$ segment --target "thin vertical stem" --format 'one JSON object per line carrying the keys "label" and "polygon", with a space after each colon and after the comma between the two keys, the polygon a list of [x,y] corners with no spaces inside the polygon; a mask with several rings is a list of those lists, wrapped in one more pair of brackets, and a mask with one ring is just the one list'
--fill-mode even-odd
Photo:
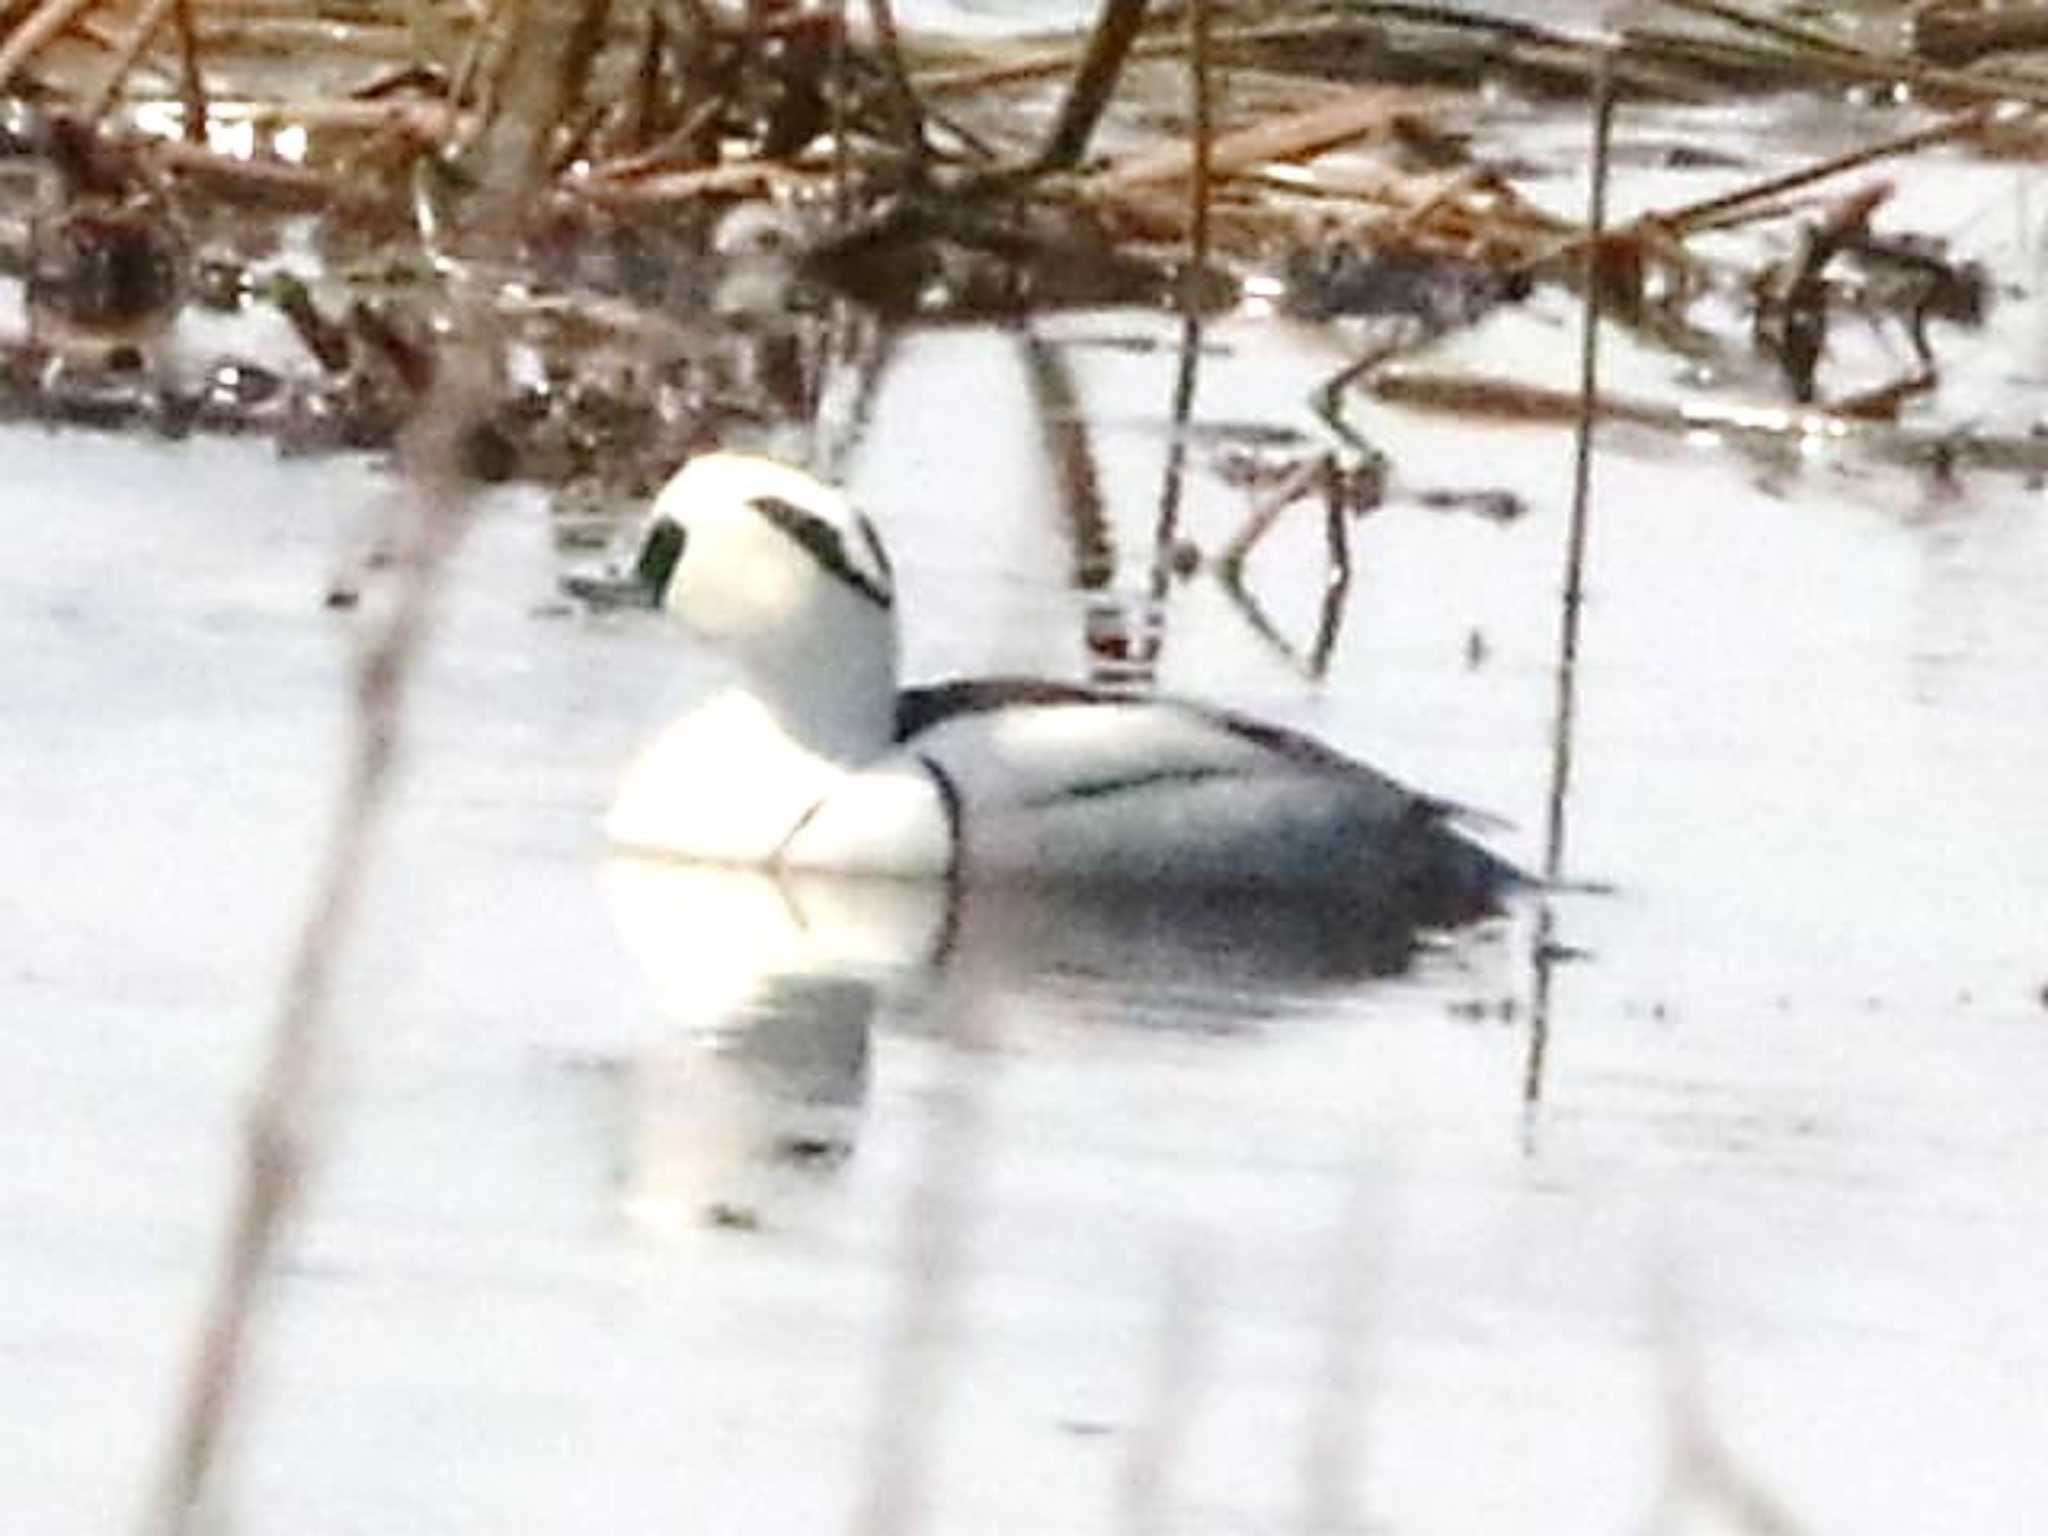
{"label": "thin vertical stem", "polygon": [[441,577],[467,525],[468,495],[462,463],[468,425],[475,421],[484,370],[479,359],[458,355],[441,373],[436,394],[405,446],[419,518],[390,617],[359,657],[355,678],[355,710],[348,768],[313,901],[302,927],[269,1037],[267,1053],[244,1130],[240,1180],[153,1499],[145,1513],[144,1532],[180,1536],[200,1528],[240,1389],[262,1300],[263,1282],[304,1195],[309,1168],[317,1153],[317,1090],[338,961],[361,906],[380,830],[389,809],[407,680],[428,636]]}
{"label": "thin vertical stem", "polygon": [[183,136],[187,143],[203,145],[207,140],[209,108],[199,62],[199,52],[191,0],[174,0],[174,29],[178,43],[180,93],[183,112]]}
{"label": "thin vertical stem", "polygon": [[1190,0],[1188,15],[1191,136],[1189,269],[1183,279],[1183,304],[1192,311],[1195,294],[1203,280],[1208,260],[1211,186],[1211,141],[1213,134],[1211,79],[1211,26],[1208,0]]}
{"label": "thin vertical stem", "polygon": [[1150,591],[1155,604],[1165,597],[1169,584],[1183,493],[1189,425],[1199,370],[1203,322],[1192,306],[1182,316],[1177,368],[1170,412],[1170,436],[1154,533]]}
{"label": "thin vertical stem", "polygon": [[1597,71],[1587,237],[1582,260],[1583,295],[1580,358],[1580,399],[1575,441],[1572,495],[1559,635],[1557,693],[1545,844],[1544,877],[1553,884],[1561,876],[1566,840],[1566,807],[1570,786],[1576,705],[1576,669],[1579,655],[1597,406],[1601,271],[1609,149],[1614,103],[1612,49],[1601,52]]}
{"label": "thin vertical stem", "polygon": [[1055,481],[1072,553],[1071,585],[1082,592],[1108,588],[1116,572],[1116,550],[1088,430],[1065,354],[1026,328],[1021,337],[1028,385],[1047,460]]}
{"label": "thin vertical stem", "polygon": [[624,135],[625,145],[630,153],[643,152],[652,141],[659,115],[658,96],[661,87],[663,60],[667,44],[666,24],[658,7],[649,5],[641,45],[636,59],[629,112]]}
{"label": "thin vertical stem", "polygon": [[[1597,411],[1599,326],[1607,180],[1615,91],[1612,47],[1600,52],[1596,74],[1586,242],[1583,253],[1583,298],[1580,361],[1580,403],[1575,442],[1574,475],[1558,645],[1557,690],[1542,876],[1553,887],[1561,877],[1566,850],[1567,810],[1572,767],[1585,562],[1588,543],[1592,465]],[[1533,948],[1534,977],[1530,1041],[1523,1086],[1524,1104],[1535,1105],[1540,1100],[1548,1040],[1552,971],[1558,958],[1553,907],[1547,898],[1541,905]]]}
{"label": "thin vertical stem", "polygon": [[1154,538],[1151,594],[1155,605],[1163,601],[1169,582],[1183,491],[1189,422],[1198,379],[1202,334],[1200,292],[1207,261],[1211,118],[1209,80],[1209,16],[1207,0],[1191,0],[1188,12],[1189,34],[1191,165],[1188,267],[1180,284],[1182,323],[1178,364],[1171,407],[1171,432]]}

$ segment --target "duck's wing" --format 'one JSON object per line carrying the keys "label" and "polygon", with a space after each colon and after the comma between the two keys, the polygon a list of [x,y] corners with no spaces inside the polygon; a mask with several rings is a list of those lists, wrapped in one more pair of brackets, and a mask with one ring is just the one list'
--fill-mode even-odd
{"label": "duck's wing", "polygon": [[1300,776],[1341,781],[1379,817],[1428,818],[1451,808],[1309,737],[1229,711],[1171,698],[1136,698],[1077,685],[1022,678],[954,680],[905,690],[898,696],[898,742],[905,750],[930,757],[965,784],[1014,804],[1043,805],[1213,778],[1279,778]]}
{"label": "duck's wing", "polygon": [[1006,708],[1061,703],[1086,704],[1113,700],[1114,696],[1085,686],[1031,678],[998,676],[986,678],[958,679],[904,688],[898,694],[894,739],[900,744],[945,721],[970,716],[990,714]]}
{"label": "duck's wing", "polygon": [[[1226,709],[1173,698],[1139,699],[1082,685],[1025,677],[996,676],[912,686],[898,693],[895,740],[901,744],[949,721],[996,715],[1003,710],[1061,705],[1172,711],[1187,725],[1195,725],[1205,743],[1213,731],[1238,748],[1249,747],[1268,755],[1260,765],[1269,771],[1278,764],[1303,772],[1327,772],[1379,787],[1408,816],[1441,818],[1468,829],[1498,833],[1512,828],[1509,820],[1467,803],[1414,790],[1378,770],[1307,735]],[[1149,729],[1124,741],[1134,754],[1152,733]],[[1218,771],[1242,771],[1236,751]],[[1186,773],[1185,767],[1162,774]]]}
{"label": "duck's wing", "polygon": [[910,690],[899,713],[906,732],[898,748],[932,776],[951,807],[965,867],[979,874],[1218,888],[1317,891],[1376,906],[1413,926],[1451,925],[1498,910],[1500,893],[1522,882],[1517,871],[1446,822],[1450,807],[1306,736],[1226,711],[1169,699],[1136,699],[1063,684],[996,678]]}

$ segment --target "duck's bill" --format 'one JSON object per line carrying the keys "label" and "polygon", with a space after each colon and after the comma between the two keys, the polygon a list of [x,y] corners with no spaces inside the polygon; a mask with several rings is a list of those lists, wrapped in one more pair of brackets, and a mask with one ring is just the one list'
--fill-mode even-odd
{"label": "duck's bill", "polygon": [[642,578],[634,571],[607,570],[570,572],[561,578],[560,587],[565,594],[598,609],[629,608],[651,608],[659,606],[659,590],[655,584]]}

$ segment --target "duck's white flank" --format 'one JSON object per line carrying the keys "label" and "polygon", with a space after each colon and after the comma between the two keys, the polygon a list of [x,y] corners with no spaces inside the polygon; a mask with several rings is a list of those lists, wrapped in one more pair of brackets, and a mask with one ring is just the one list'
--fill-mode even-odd
{"label": "duck's white flank", "polygon": [[726,863],[917,877],[1104,880],[1312,888],[1382,885],[1443,897],[1446,911],[1484,910],[1515,872],[1443,824],[1439,805],[1309,739],[1238,716],[1173,701],[1116,698],[1065,685],[1000,679],[898,691],[894,579],[878,536],[841,493],[796,470],[761,459],[721,452],[690,461],[658,497],[640,537],[634,568],[614,588],[668,610],[736,660],[744,682],[668,728],[633,762],[606,824],[611,840],[633,850]]}

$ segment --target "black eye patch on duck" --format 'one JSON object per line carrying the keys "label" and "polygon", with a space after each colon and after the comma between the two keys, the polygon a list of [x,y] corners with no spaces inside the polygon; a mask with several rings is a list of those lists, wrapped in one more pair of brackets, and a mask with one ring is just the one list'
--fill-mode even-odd
{"label": "black eye patch on duck", "polygon": [[890,566],[875,533],[863,518],[858,525],[868,552],[882,575],[882,583],[856,565],[849,556],[840,533],[832,524],[788,501],[772,496],[755,496],[747,503],[761,516],[808,552],[824,569],[856,590],[884,610],[892,606]]}
{"label": "black eye patch on duck", "polygon": [[634,583],[644,591],[652,606],[661,606],[686,544],[686,533],[679,524],[664,518],[650,532],[637,560],[634,571]]}

